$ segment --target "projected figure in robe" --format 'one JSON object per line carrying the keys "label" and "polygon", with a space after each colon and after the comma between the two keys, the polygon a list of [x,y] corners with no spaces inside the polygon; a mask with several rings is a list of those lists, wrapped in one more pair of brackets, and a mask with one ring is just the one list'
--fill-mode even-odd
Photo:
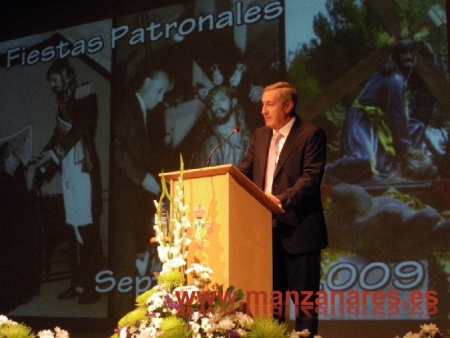
{"label": "projected figure in robe", "polygon": [[[437,170],[428,156],[424,141],[425,123],[411,116],[420,114],[419,92],[410,93],[409,82],[414,70],[415,54],[419,45],[411,40],[407,39],[399,42],[389,60],[378,73],[373,76],[354,102],[347,115],[344,125],[342,145],[344,156],[340,159],[328,165],[326,169],[325,182],[331,184],[336,184],[342,182],[360,184],[386,182],[393,183],[408,180],[432,179],[437,177]],[[431,115],[431,109],[429,105],[427,113]]]}

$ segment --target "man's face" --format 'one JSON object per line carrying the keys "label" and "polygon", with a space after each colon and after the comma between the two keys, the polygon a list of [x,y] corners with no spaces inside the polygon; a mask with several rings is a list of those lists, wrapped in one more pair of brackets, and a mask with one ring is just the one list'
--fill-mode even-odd
{"label": "man's face", "polygon": [[415,53],[413,50],[409,50],[405,51],[399,55],[401,63],[402,68],[406,69],[407,70],[411,69],[413,66],[414,65]]}
{"label": "man's face", "polygon": [[223,124],[227,122],[230,118],[232,114],[233,110],[233,100],[224,92],[219,91],[213,95],[210,102],[210,106],[212,114],[212,118],[215,124]]}
{"label": "man's face", "polygon": [[16,154],[14,150],[12,150],[8,157],[5,160],[5,166],[6,166],[13,169],[14,172],[16,168],[17,168],[20,162],[20,161]]}
{"label": "man's face", "polygon": [[278,90],[268,90],[264,92],[261,100],[262,104],[262,114],[264,118],[266,127],[271,129],[278,130],[288,123],[290,119],[290,115],[289,114],[293,107],[293,103],[289,102],[285,103],[280,99]]}
{"label": "man's face", "polygon": [[164,95],[169,89],[169,80],[167,76],[163,74],[158,74],[154,79],[146,78],[144,85],[144,93],[143,97],[145,104],[147,110],[151,110],[155,108],[159,103],[163,101]]}

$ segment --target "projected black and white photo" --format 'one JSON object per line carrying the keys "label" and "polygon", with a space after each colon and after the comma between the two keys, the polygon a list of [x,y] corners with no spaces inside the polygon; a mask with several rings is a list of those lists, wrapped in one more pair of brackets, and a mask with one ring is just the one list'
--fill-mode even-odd
{"label": "projected black and white photo", "polygon": [[[148,240],[153,234],[152,223],[156,210],[152,200],[158,200],[161,192],[159,173],[179,170],[180,153],[188,168],[200,168],[209,165],[231,164],[238,165],[251,141],[252,129],[261,123],[259,103],[263,88],[280,76],[278,32],[283,9],[277,1],[253,1],[249,4],[218,1],[197,1],[186,5],[179,5],[123,17],[115,21],[112,35],[114,60],[112,67],[112,131],[113,147],[112,216],[110,225],[113,241],[111,249],[114,265],[115,279],[132,278],[138,288],[149,287],[155,280],[143,278],[158,266]],[[114,297],[119,313],[133,306],[137,294],[144,290],[131,287],[122,290],[116,289]],[[245,25],[235,25],[239,17],[251,8],[258,9]],[[233,129],[238,131],[208,160],[211,151],[223,140],[233,133]],[[271,43],[271,49],[261,57],[260,49],[261,43]]]}
{"label": "projected black and white photo", "polygon": [[[19,161],[16,171],[10,169],[14,177],[24,175],[23,166],[27,180],[27,191],[20,180],[13,184],[8,175],[2,175],[2,237],[2,265],[5,269],[2,275],[1,292],[18,293],[24,288],[24,284],[37,285],[31,297],[25,296],[6,307],[1,313],[23,316],[100,317],[107,318],[107,299],[95,290],[95,275],[104,269],[108,242],[107,192],[109,177],[110,73],[111,65],[108,37],[112,22],[108,20],[59,31],[42,34],[16,40],[2,46],[2,53],[7,64],[1,68],[2,84],[2,99],[1,132],[2,146],[6,149],[2,156],[6,163],[11,156],[16,156]],[[30,271],[34,271],[35,277],[30,275]],[[14,273],[13,268],[21,273]]]}

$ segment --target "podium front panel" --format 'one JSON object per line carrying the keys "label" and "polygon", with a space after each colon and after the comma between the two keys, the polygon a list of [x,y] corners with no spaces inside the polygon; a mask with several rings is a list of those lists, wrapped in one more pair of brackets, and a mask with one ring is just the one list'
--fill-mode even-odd
{"label": "podium front panel", "polygon": [[[227,172],[215,175],[189,178],[184,180],[184,187],[185,203],[188,207],[187,213],[192,226],[188,233],[192,242],[189,247],[188,267],[195,261],[213,270],[213,283],[224,286],[224,290],[231,285],[242,290],[254,292],[269,297],[272,290],[272,213],[250,194]],[[174,197],[179,182],[171,179],[171,192]],[[252,311],[258,311],[259,316],[271,316],[271,313],[261,313],[261,307]],[[260,306],[265,301],[260,299]]]}

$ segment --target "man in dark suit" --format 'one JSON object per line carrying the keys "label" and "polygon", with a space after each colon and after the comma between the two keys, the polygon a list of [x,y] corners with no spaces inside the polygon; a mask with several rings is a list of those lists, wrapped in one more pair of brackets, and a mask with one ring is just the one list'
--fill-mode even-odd
{"label": "man in dark suit", "polygon": [[[295,330],[300,331],[307,328],[311,333],[311,337],[317,334],[318,318],[315,308],[307,309],[299,305],[306,291],[315,295],[320,285],[320,251],[328,245],[327,234],[321,201],[320,187],[326,160],[326,137],[324,131],[309,123],[301,120],[295,113],[297,101],[297,90],[284,81],[265,87],[262,99],[262,113],[265,120],[265,126],[255,130],[253,141],[239,166],[240,170],[268,195],[273,201],[284,209],[286,213],[273,216],[273,289],[286,295],[286,291],[297,292],[301,299],[296,304],[296,319]],[[284,321],[284,310],[277,314],[274,310],[274,316]],[[274,156],[270,155],[272,143],[276,143]],[[306,302],[314,302],[314,296]],[[274,168],[270,171],[271,161]]]}
{"label": "man in dark suit", "polygon": [[[150,259],[148,251],[152,232],[155,211],[154,200],[158,200],[161,190],[158,175],[161,171],[162,145],[164,138],[163,116],[158,116],[157,106],[163,101],[164,95],[169,89],[171,85],[168,75],[163,70],[151,70],[146,67],[136,69],[136,91],[123,98],[117,106],[114,117],[113,133],[114,155],[114,172],[112,190],[112,218],[112,246],[113,268],[117,280],[124,278],[133,278],[147,275]],[[131,288],[125,288],[114,295],[116,317],[120,317],[133,309],[136,296],[135,290]]]}

